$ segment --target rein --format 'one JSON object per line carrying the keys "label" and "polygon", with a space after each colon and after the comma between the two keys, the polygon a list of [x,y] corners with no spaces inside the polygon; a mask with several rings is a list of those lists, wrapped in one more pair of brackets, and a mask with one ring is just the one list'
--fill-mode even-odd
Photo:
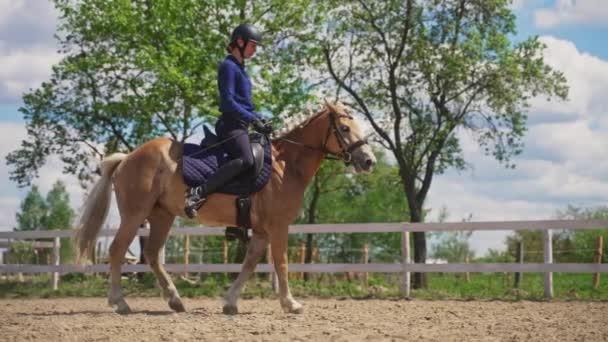
{"label": "rein", "polygon": [[[326,133],[322,147],[315,147],[285,138],[281,138],[277,139],[302,147],[315,151],[319,151],[325,154],[327,159],[344,161],[343,162],[348,165],[352,160],[352,151],[362,146],[367,144],[367,137],[350,144],[349,145],[344,136],[337,126],[336,119],[337,114],[334,112],[330,112],[330,125]],[[337,141],[340,148],[340,152],[335,152],[331,151],[326,147],[331,133],[333,133]],[[348,115],[342,115],[351,119],[352,117]]]}

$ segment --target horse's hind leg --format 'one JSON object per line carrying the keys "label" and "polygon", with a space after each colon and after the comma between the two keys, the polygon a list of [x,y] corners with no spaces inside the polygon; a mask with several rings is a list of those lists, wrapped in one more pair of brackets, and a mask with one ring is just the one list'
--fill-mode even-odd
{"label": "horse's hind leg", "polygon": [[223,311],[226,314],[232,315],[238,313],[237,302],[239,294],[245,282],[254,270],[267,245],[268,240],[266,235],[254,233],[251,240],[248,245],[247,253],[240,273],[230,288],[226,296]]}
{"label": "horse's hind leg", "polygon": [[166,240],[174,220],[175,216],[171,214],[167,211],[156,206],[152,211],[148,219],[150,223],[150,236],[145,246],[144,251],[146,259],[157,278],[160,286],[163,292],[163,296],[168,302],[170,308],[177,312],[185,312],[185,308],[182,302],[177,290],[170,277],[166,272],[163,266],[159,261],[159,253]]}
{"label": "horse's hind leg", "polygon": [[139,227],[145,216],[139,217],[139,215],[129,217],[125,216],[122,217],[120,226],[116,235],[110,247],[110,272],[111,288],[108,297],[108,304],[111,306],[116,306],[116,312],[120,314],[129,314],[131,311],[123,296],[120,283],[121,279],[121,267],[127,250],[135,236]]}

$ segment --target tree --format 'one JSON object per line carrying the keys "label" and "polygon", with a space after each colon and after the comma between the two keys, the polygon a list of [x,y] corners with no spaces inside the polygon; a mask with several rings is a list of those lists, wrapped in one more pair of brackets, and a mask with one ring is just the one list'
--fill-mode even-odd
{"label": "tree", "polygon": [[[59,180],[54,183],[52,188],[46,196],[46,203],[49,209],[45,220],[45,229],[50,230],[61,230],[72,229],[72,224],[75,214],[70,205],[70,200],[65,185],[62,181]],[[59,240],[61,244],[60,251],[60,260],[65,263],[71,261],[74,256],[72,242],[71,238],[63,238]]]}
{"label": "tree", "polygon": [[[384,154],[380,151],[375,151],[378,162],[372,174],[353,174],[345,172],[343,164],[330,161],[324,162],[312,182],[305,195],[303,215],[298,219],[297,223],[354,223],[377,222],[400,222],[408,220],[406,200],[397,186],[398,182],[397,168],[386,161]],[[365,242],[371,246],[370,255],[378,261],[393,262],[400,256],[400,233],[372,234],[360,234],[320,234],[313,239],[311,233],[307,237],[307,252],[311,252],[314,245],[326,251],[332,251],[331,255],[325,252],[326,256],[334,261],[345,262],[352,262],[354,257],[358,257],[352,250],[361,250]],[[308,255],[305,261],[309,263],[313,255]],[[301,237],[295,236],[291,238],[292,243]]]}
{"label": "tree", "polygon": [[89,165],[93,156],[98,158],[115,151],[129,151],[153,137],[168,136],[181,142],[201,129],[201,125],[212,122],[218,114],[218,97],[216,81],[217,67],[226,54],[225,50],[231,30],[240,22],[250,22],[264,31],[266,44],[250,69],[256,86],[255,101],[262,111],[277,114],[296,112],[309,97],[308,88],[297,72],[304,60],[300,58],[310,46],[292,43],[306,35],[305,27],[320,21],[324,12],[310,5],[311,0],[290,1],[264,0],[254,2],[214,0],[132,0],[54,0],[60,19],[58,30],[59,50],[65,56],[54,68],[50,79],[23,96],[24,105],[20,110],[26,122],[28,135],[19,148],[7,155],[7,162],[12,168],[10,178],[22,186],[29,185],[50,155],[58,155],[63,162],[64,172],[77,175],[85,184],[93,173]]}
{"label": "tree", "polygon": [[[526,111],[531,97],[540,96],[566,98],[568,89],[563,74],[546,65],[542,56],[544,46],[535,36],[519,42],[511,42],[516,31],[515,18],[509,7],[510,0],[433,0],[429,1],[399,0],[376,1],[350,0],[341,2],[328,15],[331,19],[321,37],[322,52],[325,59],[325,68],[339,88],[339,94],[367,119],[377,134],[379,141],[396,158],[402,190],[407,198],[411,222],[422,222],[423,206],[434,177],[449,168],[463,169],[465,165],[460,144],[460,134],[471,133],[486,152],[508,167],[513,167],[511,157],[522,152],[522,138],[526,130]],[[426,256],[425,233],[417,232],[413,234],[415,263],[424,263]],[[413,285],[416,289],[426,284],[422,274],[415,274]]]}
{"label": "tree", "polygon": [[65,185],[62,181],[58,180],[54,184],[52,188],[46,196],[46,203],[48,207],[48,212],[45,221],[45,228],[49,230],[54,230],[61,229],[59,230],[71,229],[72,220],[74,216],[74,211],[70,205],[70,200]]}
{"label": "tree", "polygon": [[[561,257],[562,262],[572,262],[587,263],[592,262],[594,253],[597,247],[596,245],[598,236],[603,236],[604,245],[603,250],[603,256],[608,255],[608,229],[601,229],[599,230],[575,230],[566,232],[569,243],[569,249],[567,255]],[[557,211],[556,218],[563,219],[588,220],[608,220],[608,207],[604,206],[589,208],[584,208],[568,205],[564,211]]]}
{"label": "tree", "polygon": [[[447,231],[434,233],[431,235],[436,239],[436,243],[432,249],[431,254],[435,259],[443,259],[449,262],[464,262],[468,259],[474,258],[474,252],[471,247],[469,241],[473,231]],[[439,222],[444,222],[449,215],[446,207],[442,207],[439,213]],[[470,216],[469,218],[462,221],[470,221]]]}
{"label": "tree", "polygon": [[[21,204],[21,210],[16,215],[18,224],[15,228],[16,231],[33,230],[44,230],[71,229],[72,221],[74,217],[74,212],[69,203],[69,195],[66,190],[64,183],[59,180],[54,183],[52,188],[44,199],[35,185],[30,190]],[[72,259],[73,254],[71,240],[64,237],[61,241],[60,257],[62,261],[66,262]]]}
{"label": "tree", "polygon": [[16,213],[17,225],[14,230],[17,231],[28,231],[44,229],[46,219],[48,211],[48,207],[39,191],[38,187],[34,185],[27,194],[20,206],[20,212]]}
{"label": "tree", "polygon": [[457,231],[455,232],[444,232],[439,235],[437,243],[432,249],[431,254],[435,259],[444,259],[450,262],[463,262],[468,258],[474,258],[474,253],[469,244],[469,239],[473,232],[471,231]]}

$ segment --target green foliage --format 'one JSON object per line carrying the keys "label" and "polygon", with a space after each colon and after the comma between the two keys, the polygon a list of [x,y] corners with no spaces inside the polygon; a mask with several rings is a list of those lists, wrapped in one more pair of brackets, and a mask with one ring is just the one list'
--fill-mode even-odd
{"label": "green foliage", "polygon": [[57,34],[60,52],[65,56],[54,68],[50,79],[23,96],[24,106],[20,109],[26,121],[28,136],[19,149],[7,155],[7,162],[12,168],[10,177],[21,185],[29,185],[49,155],[59,155],[64,164],[64,172],[78,175],[83,182],[89,180],[93,172],[89,165],[92,155],[99,157],[115,151],[129,151],[153,137],[166,136],[182,141],[201,129],[201,124],[213,122],[218,114],[217,67],[226,54],[226,48],[231,30],[240,22],[250,22],[264,31],[266,47],[248,65],[255,84],[254,99],[261,111],[277,115],[296,111],[310,98],[299,72],[310,45],[296,43],[307,36],[304,27],[320,21],[324,12],[316,6],[310,6],[311,0],[290,1],[266,0],[251,2],[240,1],[160,0],[155,1],[95,0],[74,1],[68,0],[54,0],[60,19]]}
{"label": "green foliage", "polygon": [[474,251],[470,248],[469,240],[473,232],[474,231],[456,231],[452,232],[443,232],[436,234],[434,234],[437,240],[431,251],[431,256],[437,259],[442,259],[446,260],[450,263],[464,263],[467,258],[473,259],[474,255]]}
{"label": "green foliage", "polygon": [[21,241],[16,241],[11,243],[9,253],[10,257],[8,262],[12,263],[23,264],[30,264],[35,262],[35,257],[33,245],[31,242]]}
{"label": "green foliage", "polygon": [[[544,300],[543,273],[525,273],[519,289],[513,289],[513,274],[484,274],[472,273],[469,282],[464,282],[464,277],[460,274],[429,274],[429,288],[422,290],[412,290],[412,297],[419,299],[506,300],[510,301],[521,300]],[[290,280],[290,287],[293,295],[297,297],[313,296],[319,297],[382,298],[398,298],[400,275],[370,274],[369,283],[367,287],[357,281],[348,281],[329,275],[319,277],[314,281]],[[89,275],[75,274],[68,274],[61,277],[58,291],[54,291],[49,287],[50,276],[44,275],[26,279],[25,283],[9,281],[0,282],[0,298],[90,297],[105,297],[107,293],[107,278]],[[603,281],[598,289],[593,288],[591,274],[572,274],[554,273],[554,295],[557,300],[608,300],[608,282]],[[225,294],[230,285],[231,279],[222,275],[212,275],[199,282],[193,283],[174,277],[174,281],[182,297],[219,297]],[[151,273],[147,273],[142,282],[133,277],[121,280],[121,285],[125,294],[147,297],[158,297],[160,291],[155,284],[155,278]],[[253,277],[247,281],[242,293],[242,298],[277,298],[265,276]]]}
{"label": "green foliage", "polygon": [[17,226],[14,230],[17,231],[28,231],[40,229],[46,225],[46,219],[48,211],[48,207],[39,191],[38,187],[34,185],[21,203],[20,208],[20,212],[16,214]]}
{"label": "green foliage", "polygon": [[[396,167],[388,163],[381,151],[375,151],[378,162],[371,174],[353,174],[347,171],[342,163],[325,161],[306,192],[302,215],[298,218],[297,223],[355,223],[378,222],[402,222],[408,220],[408,210],[405,198],[399,188],[399,180]],[[364,244],[368,244],[370,249],[370,258],[377,262],[384,261],[392,262],[400,257],[400,233],[384,233],[382,234],[319,234],[311,237],[312,241],[310,248],[319,248],[324,259],[333,262],[363,262],[361,251]],[[305,237],[297,235],[290,235],[290,245],[296,245]]]}
{"label": "green foliage", "polygon": [[471,3],[443,0],[421,2],[391,0],[378,2],[345,1],[331,12],[334,19],[331,25],[332,30],[324,37],[323,44],[327,69],[337,84],[369,120],[383,143],[394,155],[399,165],[401,178],[414,218],[418,219],[434,173],[441,173],[448,167],[465,168],[457,132],[467,130],[475,135],[485,150],[507,165],[511,157],[521,152],[526,120],[525,112],[530,97],[540,95],[566,97],[567,89],[564,76],[546,65],[542,58],[543,46],[535,36],[515,44],[510,39],[515,32],[515,18],[506,0],[493,0]]}
{"label": "green foliage", "polygon": [[[598,236],[603,236],[604,244],[603,255],[607,255],[608,251],[608,230],[604,229],[600,230],[570,230],[554,231],[552,238],[554,257],[555,262],[591,263],[596,250],[596,243]],[[508,252],[514,259],[516,254],[517,244],[522,240],[524,244],[524,262],[543,262],[544,234],[542,231],[517,231],[506,238]],[[558,211],[556,216],[560,219],[575,219],[579,220],[592,219],[604,220],[608,218],[608,208],[604,207],[590,208],[580,208],[569,205],[564,211]]]}
{"label": "green foliage", "polygon": [[[564,75],[545,64],[542,55],[544,45],[535,37],[512,43],[516,30],[516,21],[508,0],[461,1],[445,0],[420,1],[406,0],[366,1],[332,1],[336,6],[327,15],[333,19],[327,25],[327,30],[319,38],[326,64],[320,73],[328,73],[339,88],[338,95],[342,95],[370,122],[383,146],[392,153],[397,163],[403,192],[407,199],[410,222],[422,222],[424,205],[434,177],[449,168],[464,169],[466,165],[462,151],[460,137],[464,131],[475,137],[485,153],[491,155],[508,167],[512,167],[511,158],[522,152],[526,123],[526,112],[531,98],[537,96],[566,98],[568,90]],[[415,262],[424,262],[426,257],[426,238],[424,232],[413,232]],[[422,274],[414,274],[414,287],[424,286]]]}
{"label": "green foliage", "polygon": [[[75,215],[74,211],[70,206],[69,195],[63,182],[59,180],[54,183],[45,200],[40,193],[38,187],[34,185],[21,203],[21,210],[16,215],[18,225],[15,227],[15,231],[34,230],[59,230],[72,229],[72,221]],[[61,238],[60,259],[63,263],[69,263],[73,257],[73,250],[71,238]],[[40,251],[40,256],[43,260],[50,251]]]}

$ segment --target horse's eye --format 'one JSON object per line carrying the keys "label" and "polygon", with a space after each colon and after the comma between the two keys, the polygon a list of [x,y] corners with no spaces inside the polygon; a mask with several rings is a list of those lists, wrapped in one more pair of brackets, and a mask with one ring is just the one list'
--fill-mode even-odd
{"label": "horse's eye", "polygon": [[340,128],[342,132],[347,133],[350,131],[350,127],[346,126],[347,125],[342,125]]}

